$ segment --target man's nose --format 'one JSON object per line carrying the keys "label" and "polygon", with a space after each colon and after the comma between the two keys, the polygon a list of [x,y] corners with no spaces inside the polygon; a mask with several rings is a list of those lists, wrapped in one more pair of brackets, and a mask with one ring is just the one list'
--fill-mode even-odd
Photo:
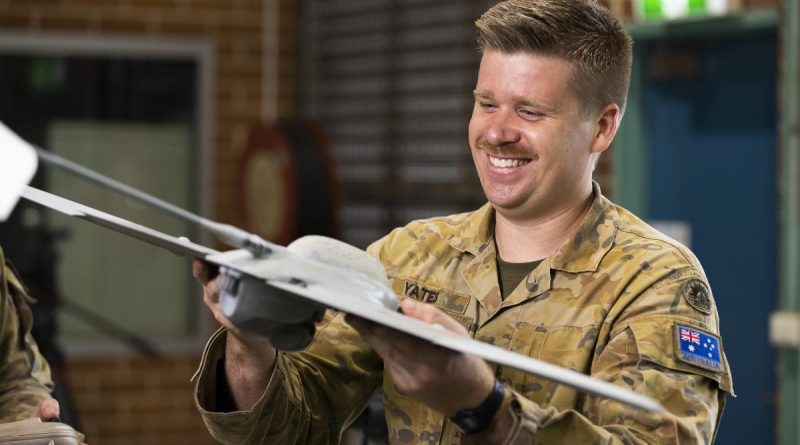
{"label": "man's nose", "polygon": [[516,143],[520,141],[520,133],[513,120],[513,112],[506,110],[501,110],[492,115],[485,132],[484,137],[487,141],[493,145],[498,146],[511,143]]}

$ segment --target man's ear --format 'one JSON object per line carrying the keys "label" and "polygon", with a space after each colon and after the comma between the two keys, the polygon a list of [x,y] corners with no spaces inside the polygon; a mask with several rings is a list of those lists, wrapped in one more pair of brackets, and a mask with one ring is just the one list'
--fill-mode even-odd
{"label": "man's ear", "polygon": [[622,112],[617,104],[611,103],[602,108],[597,116],[595,123],[596,132],[593,143],[590,152],[599,154],[605,151],[611,144],[615,136],[622,118]]}

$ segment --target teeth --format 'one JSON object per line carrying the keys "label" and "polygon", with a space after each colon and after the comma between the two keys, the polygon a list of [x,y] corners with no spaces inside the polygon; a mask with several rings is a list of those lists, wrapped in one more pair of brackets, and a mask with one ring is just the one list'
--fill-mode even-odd
{"label": "teeth", "polygon": [[489,160],[492,165],[496,167],[505,168],[512,168],[527,164],[531,160],[527,159],[518,159],[498,158],[493,156],[489,156]]}

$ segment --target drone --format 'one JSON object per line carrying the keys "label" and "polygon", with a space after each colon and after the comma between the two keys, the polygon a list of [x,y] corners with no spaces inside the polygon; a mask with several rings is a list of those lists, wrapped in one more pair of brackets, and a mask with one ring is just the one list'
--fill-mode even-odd
{"label": "drone", "polygon": [[[175,254],[196,258],[219,268],[220,309],[237,328],[267,338],[276,349],[288,352],[302,350],[312,341],[317,323],[328,308],[350,314],[377,323],[442,347],[545,378],[597,396],[612,399],[642,410],[661,413],[665,410],[658,402],[611,383],[460,335],[402,314],[397,297],[390,288],[386,272],[379,260],[360,249],[332,238],[313,235],[301,237],[284,248],[234,226],[216,222],[187,211],[42,149],[33,147],[0,122],[0,221],[5,220],[20,197],[64,214],[82,219],[165,249]],[[39,161],[101,185],[200,225],[234,250],[221,252],[193,242],[184,237],[175,237],[26,185],[35,173]]]}

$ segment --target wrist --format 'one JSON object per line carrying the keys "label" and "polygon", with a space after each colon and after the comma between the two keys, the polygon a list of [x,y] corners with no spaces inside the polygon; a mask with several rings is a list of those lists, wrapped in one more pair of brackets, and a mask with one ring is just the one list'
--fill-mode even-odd
{"label": "wrist", "polygon": [[266,390],[275,366],[278,351],[268,344],[243,342],[241,338],[228,332],[226,343],[224,370],[226,381],[231,398],[236,410],[251,410]]}
{"label": "wrist", "polygon": [[472,408],[458,410],[449,418],[461,432],[465,434],[477,434],[485,432],[491,427],[498,412],[500,411],[508,393],[503,385],[497,380],[493,378],[491,388],[488,394],[482,400],[479,404],[474,404]]}
{"label": "wrist", "polygon": [[277,355],[277,350],[265,339],[257,337],[244,336],[228,331],[226,341],[226,346],[225,359],[229,367],[233,366],[242,371],[247,370],[251,374],[256,374],[260,378],[263,374],[270,375]]}
{"label": "wrist", "polygon": [[266,338],[236,330],[230,329],[226,329],[226,347],[231,348],[234,352],[252,355],[261,355],[274,349],[270,342]]}
{"label": "wrist", "polygon": [[486,430],[480,433],[472,434],[462,434],[462,445],[501,445],[505,443],[514,427],[514,415],[512,411],[511,404],[513,396],[510,391],[505,391],[504,397],[500,407]]}

